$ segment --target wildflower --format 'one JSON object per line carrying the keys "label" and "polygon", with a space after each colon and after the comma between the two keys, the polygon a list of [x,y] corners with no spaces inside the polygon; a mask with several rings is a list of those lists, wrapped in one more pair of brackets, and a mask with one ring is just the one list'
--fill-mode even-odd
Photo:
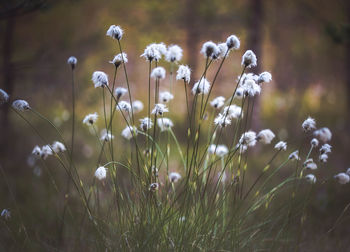
{"label": "wildflower", "polygon": [[199,94],[208,94],[210,88],[210,84],[207,80],[206,78],[201,78],[201,80],[195,83],[192,89],[192,92],[194,95]]}
{"label": "wildflower", "polygon": [[173,122],[168,118],[158,118],[157,120],[157,124],[161,130],[162,132],[170,129],[173,127]]}
{"label": "wildflower", "polygon": [[130,103],[129,103],[125,101],[119,101],[117,105],[116,106],[118,110],[123,111],[129,113],[131,113],[131,107]]}
{"label": "wildflower", "polygon": [[104,129],[101,133],[101,137],[100,140],[103,141],[108,142],[112,140],[113,138],[114,140],[114,135],[113,135],[105,130]]}
{"label": "wildflower", "polygon": [[305,176],[306,181],[312,184],[316,183],[316,178],[313,174],[309,174]]}
{"label": "wildflower", "polygon": [[167,48],[165,44],[163,42],[155,44],[156,49],[162,54],[160,55],[162,55],[166,56],[167,52]]}
{"label": "wildflower", "polygon": [[256,95],[261,93],[261,88],[254,80],[250,79],[249,79],[245,81],[243,85],[244,93],[247,96],[254,97]]}
{"label": "wildflower", "polygon": [[1,217],[5,218],[5,220],[7,220],[11,218],[11,214],[10,210],[6,209],[3,209],[1,213]]}
{"label": "wildflower", "polygon": [[149,190],[153,192],[157,191],[159,188],[159,184],[157,183],[153,183],[149,186]]}
{"label": "wildflower", "polygon": [[219,50],[219,54],[218,58],[223,58],[228,56],[229,50],[226,43],[219,43],[218,46]]}
{"label": "wildflower", "polygon": [[158,44],[153,43],[149,45],[148,45],[144,51],[144,53],[140,56],[143,57],[147,60],[151,62],[154,61],[152,60],[159,61],[161,58],[161,52],[159,50],[159,46],[156,45]]}
{"label": "wildflower", "polygon": [[33,154],[37,156],[40,156],[41,155],[41,151],[40,147],[36,145],[33,150],[32,153]]}
{"label": "wildflower", "polygon": [[128,92],[128,90],[122,87],[117,87],[115,90],[116,99],[120,99],[122,96]]}
{"label": "wildflower", "polygon": [[147,131],[147,130],[152,128],[153,124],[152,120],[150,118],[146,117],[142,119],[140,119],[140,127],[143,131]]}
{"label": "wildflower", "polygon": [[310,117],[309,117],[302,123],[302,127],[304,130],[304,132],[308,132],[316,128],[316,123],[314,119]]}
{"label": "wildflower", "polygon": [[133,134],[137,135],[137,129],[136,127],[128,126],[122,130],[121,134],[125,139],[130,140],[133,136]]}
{"label": "wildflower", "polygon": [[280,151],[282,150],[286,151],[287,147],[287,143],[283,141],[281,141],[277,143],[274,147],[276,149]]}
{"label": "wildflower", "polygon": [[227,48],[231,50],[231,49],[238,50],[240,46],[240,42],[236,35],[231,35],[227,38],[226,42]]}
{"label": "wildflower", "polygon": [[255,73],[243,73],[242,77],[240,76],[237,77],[237,81],[239,81],[239,86],[243,86],[246,81],[248,80],[252,80],[256,82],[258,82],[259,76],[254,74]]}
{"label": "wildflower", "polygon": [[53,151],[53,152],[57,153],[66,151],[66,148],[63,143],[56,141],[52,144],[52,146],[51,147]]}
{"label": "wildflower", "polygon": [[176,183],[180,178],[181,180],[181,175],[179,173],[175,172],[171,172],[169,175],[169,181],[172,183]]}
{"label": "wildflower", "polygon": [[42,147],[41,150],[41,158],[45,160],[47,157],[53,154],[52,149],[49,145],[46,145]]}
{"label": "wildflower", "polygon": [[217,59],[220,53],[220,51],[217,45],[211,41],[209,41],[204,43],[200,52],[202,54],[206,57],[209,58],[213,59]]}
{"label": "wildflower", "polygon": [[138,113],[142,111],[144,107],[143,103],[141,101],[137,100],[135,100],[132,104],[133,111],[134,113]]}
{"label": "wildflower", "polygon": [[174,97],[170,92],[164,91],[166,92],[160,92],[159,97],[161,101],[162,102],[166,103],[173,99]]}
{"label": "wildflower", "polygon": [[187,65],[180,65],[177,71],[176,80],[183,80],[187,83],[191,82],[190,81],[191,70],[190,69]]}
{"label": "wildflower", "polygon": [[242,145],[246,145],[250,147],[256,146],[255,145],[257,141],[256,138],[257,140],[256,133],[253,131],[249,131],[244,133],[243,133],[239,141],[240,144]]}
{"label": "wildflower", "polygon": [[257,79],[258,84],[265,82],[268,83],[272,80],[272,76],[271,73],[264,71],[266,72],[261,73],[258,78],[258,81]]}
{"label": "wildflower", "polygon": [[328,159],[328,155],[326,154],[321,154],[319,157],[320,162],[325,163],[326,163]]}
{"label": "wildflower", "polygon": [[312,148],[313,147],[317,147],[319,145],[319,141],[315,138],[313,138],[310,143],[311,143]]}
{"label": "wildflower", "polygon": [[242,109],[242,108],[234,104],[233,105],[227,106],[224,108],[224,110],[223,114],[228,116],[231,119],[235,118],[239,118],[239,117],[243,116]]}
{"label": "wildflower", "polygon": [[96,170],[94,176],[95,174],[95,176],[98,180],[102,180],[106,178],[107,173],[107,169],[103,166],[99,167]]}
{"label": "wildflower", "polygon": [[300,160],[299,155],[299,151],[297,150],[298,151],[294,151],[294,152],[290,154],[288,159],[291,160]]}
{"label": "wildflower", "polygon": [[159,103],[160,104],[155,104],[155,106],[153,110],[152,109],[152,114],[162,115],[161,116],[166,112],[169,112],[168,108],[166,108],[166,105]]}
{"label": "wildflower", "polygon": [[331,150],[332,146],[328,144],[325,144],[321,146],[320,151],[321,154],[326,154],[331,152]]}
{"label": "wildflower", "polygon": [[350,180],[349,174],[348,176],[346,173],[340,173],[334,176],[334,177],[337,181],[337,182],[341,184],[345,184],[349,182]]}
{"label": "wildflower", "polygon": [[224,105],[225,99],[223,96],[219,96],[219,97],[214,98],[210,103],[211,106],[217,109],[222,107]]}
{"label": "wildflower", "polygon": [[95,124],[98,118],[98,116],[97,112],[96,112],[92,114],[88,114],[83,120],[83,123],[89,126],[94,124],[94,122]]}
{"label": "wildflower", "polygon": [[119,67],[123,62],[126,63],[128,62],[127,54],[123,52],[124,53],[120,53],[115,56],[112,61],[110,61],[108,62],[115,65],[115,67]]}
{"label": "wildflower", "polygon": [[219,113],[215,119],[214,120],[215,125],[217,125],[223,128],[231,124],[231,120],[228,115]]}
{"label": "wildflower", "polygon": [[304,167],[307,169],[313,170],[317,169],[317,167],[316,163],[314,163],[312,158],[308,159],[304,162]]}
{"label": "wildflower", "polygon": [[236,149],[238,149],[240,154],[244,153],[248,148],[248,146],[244,144],[237,144],[236,147]]}
{"label": "wildflower", "polygon": [[74,69],[77,63],[77,58],[73,56],[72,56],[68,58],[67,63],[67,64],[71,65],[71,68]]}
{"label": "wildflower", "polygon": [[27,101],[23,100],[16,100],[12,103],[12,107],[18,111],[22,111],[29,110],[30,108],[30,107]]}
{"label": "wildflower", "polygon": [[103,73],[105,72],[99,71],[95,71],[92,76],[92,80],[94,84],[95,88],[100,87],[108,86],[108,78],[107,74]]}
{"label": "wildflower", "polygon": [[166,74],[166,72],[164,68],[162,67],[157,67],[153,69],[151,73],[151,77],[158,80],[160,79],[164,79]]}
{"label": "wildflower", "polygon": [[247,68],[255,67],[257,64],[257,60],[256,56],[252,50],[247,50],[242,57],[242,64],[241,62],[242,66],[243,66]]}
{"label": "wildflower", "polygon": [[177,45],[170,45],[168,49],[165,56],[165,60],[169,62],[177,62],[181,60],[182,56],[182,52],[183,50]]}
{"label": "wildflower", "polygon": [[9,95],[2,89],[0,89],[0,105],[4,104],[4,103],[8,102],[9,98]]}
{"label": "wildflower", "polygon": [[122,40],[121,39],[123,35],[123,31],[121,27],[120,26],[112,25],[111,25],[107,31],[106,35],[118,40]]}
{"label": "wildflower", "polygon": [[216,154],[220,157],[224,157],[228,152],[228,148],[224,145],[218,145],[216,149]]}
{"label": "wildflower", "polygon": [[326,142],[330,141],[332,137],[332,133],[331,132],[328,128],[324,127],[324,128],[319,129],[314,132],[314,136],[318,137],[321,141]]}
{"label": "wildflower", "polygon": [[257,141],[262,142],[264,144],[270,144],[273,139],[274,139],[275,135],[270,129],[263,129],[265,130],[261,130],[258,134],[257,137]]}

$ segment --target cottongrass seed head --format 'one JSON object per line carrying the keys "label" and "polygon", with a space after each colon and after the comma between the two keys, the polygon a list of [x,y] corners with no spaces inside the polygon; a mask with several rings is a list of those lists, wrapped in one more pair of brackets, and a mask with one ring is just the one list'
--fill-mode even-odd
{"label": "cottongrass seed head", "polygon": [[191,70],[187,65],[180,65],[177,71],[176,80],[183,80],[187,83],[189,83],[190,82]]}
{"label": "cottongrass seed head", "polygon": [[154,79],[159,79],[157,80],[164,79],[166,75],[166,72],[164,68],[162,67],[157,67],[153,69],[151,73],[151,77]]}
{"label": "cottongrass seed head", "polygon": [[147,130],[152,128],[153,124],[152,120],[148,117],[147,117],[140,119],[140,127],[143,131],[147,131]]}
{"label": "cottongrass seed head", "polygon": [[105,128],[103,131],[102,129],[101,136],[100,140],[102,141],[109,142],[113,139],[114,139],[114,135],[110,134],[112,133],[107,132],[107,131]]}
{"label": "cottongrass seed head", "polygon": [[2,89],[0,89],[0,105],[4,104],[4,103],[8,102],[9,98],[9,95]]}
{"label": "cottongrass seed head", "polygon": [[98,167],[95,172],[94,176],[99,180],[104,180],[106,177],[107,173],[107,169],[103,166],[99,167]]}
{"label": "cottongrass seed head", "polygon": [[125,126],[127,127],[123,129],[121,133],[121,136],[128,140],[132,139],[132,137],[137,135],[137,128],[133,126]]}
{"label": "cottongrass seed head", "polygon": [[107,29],[106,35],[112,37],[114,39],[121,40],[121,39],[123,35],[123,31],[121,27],[120,26],[112,25],[111,25],[108,30]]}
{"label": "cottongrass seed head", "polygon": [[286,151],[287,147],[287,143],[283,141],[279,141],[274,147],[276,149],[280,151],[282,150]]}
{"label": "cottongrass seed head", "polygon": [[67,64],[71,66],[72,70],[73,68],[74,70],[77,63],[77,58],[73,56],[72,56],[68,58],[67,63]]}
{"label": "cottongrass seed head", "polygon": [[311,174],[309,174],[305,176],[306,181],[312,184],[316,183],[316,179],[315,175]]}
{"label": "cottongrass seed head", "polygon": [[193,87],[192,90],[193,95],[200,94],[208,94],[210,88],[210,84],[207,79],[203,77],[200,81],[196,82]]}
{"label": "cottongrass seed head", "polygon": [[204,43],[200,52],[202,54],[207,58],[216,59],[218,58],[220,54],[220,50],[218,46],[213,42],[211,41],[209,41]]}
{"label": "cottongrass seed head", "polygon": [[313,138],[310,143],[312,147],[317,147],[319,145],[319,141],[315,138]]}
{"label": "cottongrass seed head", "polygon": [[132,105],[133,113],[138,113],[142,111],[144,107],[144,106],[142,102],[143,101],[138,100],[134,100],[136,101],[133,101]]}
{"label": "cottongrass seed head", "polygon": [[252,147],[256,145],[257,140],[256,133],[253,131],[250,131],[243,133],[239,141],[240,144],[242,145],[246,145],[250,147]]}
{"label": "cottongrass seed head", "polygon": [[231,124],[231,120],[227,114],[225,114],[219,113],[214,120],[214,124],[219,126],[219,127],[223,128]]}
{"label": "cottongrass seed head", "polygon": [[323,144],[320,149],[320,153],[323,154],[331,153],[331,150],[332,146],[328,144]]}
{"label": "cottongrass seed head", "polygon": [[261,130],[258,134],[257,137],[257,141],[262,143],[265,144],[270,144],[273,139],[275,138],[275,134],[269,129],[263,129],[265,130]]}
{"label": "cottongrass seed head", "polygon": [[302,127],[304,131],[304,132],[308,132],[312,130],[316,129],[316,123],[315,119],[314,119],[310,117],[309,117],[302,123]]}
{"label": "cottongrass seed head", "polygon": [[348,174],[344,173],[340,173],[334,176],[334,177],[338,183],[343,184],[347,184],[350,180],[350,178]]}
{"label": "cottongrass seed head", "polygon": [[131,106],[129,102],[123,101],[119,101],[117,105],[116,106],[117,110],[123,111],[124,112],[131,113]]}
{"label": "cottongrass seed head", "polygon": [[171,183],[175,183],[179,180],[181,179],[181,175],[179,173],[175,172],[171,172],[169,175],[169,180]]}
{"label": "cottongrass seed head", "polygon": [[37,145],[33,148],[32,153],[32,154],[37,156],[41,156],[41,148]]}
{"label": "cottongrass seed head", "polygon": [[115,92],[116,99],[119,99],[127,93],[129,91],[125,88],[121,87],[118,87],[116,88],[114,94]]}
{"label": "cottongrass seed head", "polygon": [[92,80],[94,84],[95,88],[100,87],[108,86],[108,78],[107,74],[101,71],[95,71],[92,76]]}
{"label": "cottongrass seed head", "polygon": [[319,161],[322,163],[326,163],[328,159],[328,155],[326,154],[321,154],[319,157]]}
{"label": "cottongrass seed head", "polygon": [[160,101],[166,103],[173,99],[174,97],[170,92],[166,91],[162,92],[161,93],[160,91],[159,96]]}
{"label": "cottongrass seed head", "polygon": [[221,96],[214,98],[210,103],[210,105],[214,108],[218,109],[222,107],[223,106],[225,102],[225,98],[222,96]]}
{"label": "cottongrass seed head", "polygon": [[242,87],[244,90],[244,95],[246,96],[253,97],[261,93],[261,89],[260,85],[256,84],[256,82],[252,79],[247,79],[242,86]]}
{"label": "cottongrass seed head", "polygon": [[292,152],[289,156],[288,159],[291,160],[300,160],[299,153],[298,149],[297,151]]}
{"label": "cottongrass seed head", "polygon": [[12,106],[15,110],[20,111],[25,111],[30,110],[30,107],[27,101],[23,100],[15,100],[12,104]]}
{"label": "cottongrass seed head", "polygon": [[176,62],[180,61],[183,55],[183,50],[177,45],[172,45],[170,46],[169,46],[166,52],[165,59],[166,61],[171,62]]}
{"label": "cottongrass seed head", "polygon": [[264,71],[266,72],[261,73],[258,78],[257,82],[259,83],[257,84],[265,83],[263,82],[267,83],[271,82],[272,78],[272,77],[271,73]]}
{"label": "cottongrass seed head", "polygon": [[157,124],[162,132],[165,131],[169,130],[170,129],[174,126],[173,122],[169,118],[165,118],[161,117],[163,118],[158,118],[157,120]]}
{"label": "cottongrass seed head", "polygon": [[86,115],[84,119],[83,118],[83,123],[89,126],[91,126],[95,124],[98,118],[98,116],[97,112],[94,113]]}
{"label": "cottongrass seed head", "polygon": [[257,58],[253,51],[251,50],[247,50],[242,57],[242,61],[241,65],[247,68],[251,68],[257,66]]}
{"label": "cottongrass seed head", "polygon": [[53,153],[52,149],[50,145],[46,145],[41,148],[41,152],[40,154],[42,159],[44,159],[44,160],[48,158],[48,156],[53,155]]}
{"label": "cottongrass seed head", "polygon": [[159,184],[157,183],[153,183],[149,186],[149,190],[152,192],[154,192],[158,190],[159,188]]}
{"label": "cottongrass seed head", "polygon": [[321,140],[321,141],[326,142],[330,141],[332,137],[332,133],[331,132],[328,128],[324,127],[324,128],[319,129],[315,131],[314,132],[314,136]]}
{"label": "cottongrass seed head", "polygon": [[158,62],[161,58],[162,57],[162,53],[159,50],[159,46],[156,45],[158,44],[152,43],[145,48],[144,53],[140,56],[143,57],[148,61],[152,62],[153,60]]}
{"label": "cottongrass seed head", "polygon": [[231,119],[236,119],[242,117],[243,117],[243,113],[242,108],[234,104],[233,104],[229,106],[227,106],[225,107],[223,113],[225,115]]}
{"label": "cottongrass seed head", "polygon": [[120,53],[115,56],[112,61],[110,61],[108,62],[115,65],[115,67],[119,67],[123,62],[126,63],[128,62],[128,58],[126,53],[122,52],[124,53]]}
{"label": "cottongrass seed head", "polygon": [[227,38],[226,43],[226,44],[229,50],[233,49],[234,50],[238,50],[240,47],[240,41],[237,36],[233,35],[231,35]]}
{"label": "cottongrass seed head", "polygon": [[3,209],[1,213],[1,218],[2,216],[5,220],[9,220],[11,218],[11,214],[10,210],[6,209]]}
{"label": "cottongrass seed head", "polygon": [[162,116],[165,112],[169,112],[169,111],[165,104],[158,103],[160,104],[155,104],[155,106],[153,110],[152,109],[152,114],[156,114]]}
{"label": "cottongrass seed head", "polygon": [[51,146],[52,149],[54,153],[58,153],[66,151],[66,148],[64,144],[58,141],[55,141]]}

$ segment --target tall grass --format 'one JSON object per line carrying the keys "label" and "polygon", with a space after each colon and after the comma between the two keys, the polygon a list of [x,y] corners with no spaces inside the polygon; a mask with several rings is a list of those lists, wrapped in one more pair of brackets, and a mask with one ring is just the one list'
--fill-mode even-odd
{"label": "tall grass", "polygon": [[[254,99],[271,79],[266,72],[260,75],[248,74],[247,70],[255,65],[254,56],[247,52],[243,56],[241,70],[232,73],[232,81],[226,88],[226,103],[216,106],[211,103],[214,86],[228,57],[238,57],[232,46],[228,42],[220,45],[204,44],[202,51],[205,63],[198,81],[174,76],[173,69],[178,65],[178,60],[171,61],[169,79],[161,75],[153,76],[153,70],[162,65],[164,61],[145,51],[148,69],[144,83],[148,88],[145,113],[137,111],[132,94],[138,90],[128,82],[127,59],[124,54],[120,36],[115,41],[121,56],[114,62],[113,83],[103,82],[95,91],[101,92],[103,108],[99,120],[106,133],[100,138],[95,122],[88,123],[96,139],[95,150],[98,160],[91,160],[88,175],[76,161],[80,149],[74,148],[74,140],[78,134],[76,125],[76,104],[74,78],[75,64],[72,68],[72,122],[71,145],[67,144],[59,128],[40,112],[28,106],[28,115],[14,106],[13,111],[32,127],[33,131],[47,148],[46,153],[56,158],[60,168],[59,172],[68,176],[69,182],[64,186],[52,172],[52,162],[45,166],[51,184],[58,196],[64,194],[69,198],[58,211],[59,230],[56,238],[47,245],[34,234],[23,220],[20,209],[15,210],[12,219],[17,219],[21,229],[25,230],[25,236],[16,235],[17,226],[8,228],[15,243],[21,248],[31,250],[48,247],[52,250],[73,251],[80,249],[96,251],[219,251],[298,250],[301,230],[306,219],[306,210],[315,181],[305,176],[308,160],[316,146],[310,144],[314,123],[304,133],[300,122],[300,134],[304,136],[302,142],[292,144],[300,147],[296,156],[285,152],[284,143],[274,146],[278,141],[270,143],[275,137],[273,133],[251,133]],[[177,94],[181,99],[171,101],[170,112],[150,113],[159,101],[159,91],[168,85],[171,92],[176,84],[181,86],[181,94]],[[58,140],[64,144],[68,151],[56,151],[42,133],[31,124],[32,116],[37,116],[56,131]],[[181,122],[174,120],[174,126],[168,125],[159,128],[180,106],[185,108]],[[127,94],[114,92],[116,81],[123,76],[126,81]],[[152,119],[153,127],[140,128],[137,121],[146,116]],[[130,127],[123,136],[129,139],[120,145],[117,139],[122,137],[118,131],[120,127]],[[99,166],[107,169],[106,177],[94,173]],[[45,165],[47,161],[42,147],[38,157]],[[161,55],[161,45],[153,44],[150,48]],[[121,100],[126,100],[130,103],[122,106]],[[210,86],[205,90],[205,83],[208,79]],[[260,149],[268,149],[269,157]],[[254,151],[254,145],[260,145],[259,150]],[[301,153],[304,149],[310,147],[309,152]],[[320,166],[320,160],[311,161]],[[238,78],[233,77],[240,71]],[[237,65],[229,68],[238,69]],[[1,173],[6,178],[3,168]]]}

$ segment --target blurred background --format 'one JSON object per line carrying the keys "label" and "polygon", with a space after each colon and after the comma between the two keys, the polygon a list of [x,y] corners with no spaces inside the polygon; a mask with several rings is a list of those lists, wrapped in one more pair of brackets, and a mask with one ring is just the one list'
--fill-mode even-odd
{"label": "blurred background", "polygon": [[[91,77],[92,71],[101,70],[112,76],[114,68],[109,62],[118,52],[116,42],[104,35],[111,24],[119,25],[126,31],[121,43],[129,59],[127,66],[133,97],[146,102],[148,65],[140,56],[147,45],[153,42],[163,42],[168,45],[177,44],[184,49],[184,57],[181,63],[188,64],[193,70],[191,84],[199,78],[205,63],[199,52],[203,41],[225,42],[228,35],[235,34],[241,39],[241,48],[231,54],[224,66],[214,90],[214,94],[228,96],[237,77],[241,71],[240,60],[245,50],[252,49],[258,56],[258,66],[251,71],[255,73],[270,71],[274,80],[264,86],[262,94],[256,103],[251,129],[271,128],[280,139],[297,143],[302,136],[301,123],[309,115],[315,118],[319,127],[326,126],[333,131],[333,151],[326,166],[325,177],[345,170],[350,166],[349,147],[350,113],[350,1],[344,0],[325,1],[301,0],[286,1],[274,0],[135,0],[131,1],[85,0],[63,1],[27,0],[0,0],[0,87],[10,94],[12,99],[20,98],[28,101],[31,106],[46,116],[64,131],[69,140],[71,123],[71,71],[65,60],[70,56],[77,57],[78,63],[76,71],[77,95],[77,160],[81,169],[91,173],[95,168],[89,159],[95,155],[93,145],[96,141],[90,137],[90,131],[80,123],[86,114],[94,112],[102,113],[101,95],[93,87]],[[9,104],[0,107],[0,164],[6,173],[7,179],[0,177],[0,208],[15,208],[13,197],[22,209],[29,209],[24,215],[29,227],[41,221],[43,231],[57,224],[53,215],[47,214],[57,198],[52,198],[41,176],[43,167],[35,163],[29,155],[36,144],[43,144],[26,123],[9,109]],[[350,228],[350,215],[345,208],[349,202],[349,185],[341,186],[331,182],[318,186],[310,208],[311,220],[305,230],[305,251],[321,244],[323,249],[348,248],[350,244],[345,238]],[[58,140],[48,124],[36,117],[30,116],[30,120],[36,128],[50,139]],[[185,105],[181,102],[173,116],[175,123],[184,119]],[[125,86],[124,75],[118,75],[117,85]],[[175,89],[175,99],[184,100],[180,89]],[[178,123],[177,133],[185,132],[185,128]],[[217,68],[217,63],[208,74],[212,76]],[[336,222],[337,228],[328,232]],[[163,62],[161,64],[169,69],[169,65]]]}

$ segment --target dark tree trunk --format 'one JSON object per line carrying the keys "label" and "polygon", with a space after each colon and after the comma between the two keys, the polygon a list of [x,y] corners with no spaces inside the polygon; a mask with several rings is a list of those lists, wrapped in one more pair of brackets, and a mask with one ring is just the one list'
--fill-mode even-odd
{"label": "dark tree trunk", "polygon": [[[248,34],[247,43],[248,49],[250,49],[256,54],[258,61],[257,67],[253,68],[251,71],[258,75],[261,71],[262,42],[263,36],[262,32],[263,14],[263,4],[262,0],[250,0],[248,8],[249,8],[248,23]],[[260,97],[256,96],[254,99],[254,108],[253,112],[252,117],[251,127],[255,129],[260,129]]]}

